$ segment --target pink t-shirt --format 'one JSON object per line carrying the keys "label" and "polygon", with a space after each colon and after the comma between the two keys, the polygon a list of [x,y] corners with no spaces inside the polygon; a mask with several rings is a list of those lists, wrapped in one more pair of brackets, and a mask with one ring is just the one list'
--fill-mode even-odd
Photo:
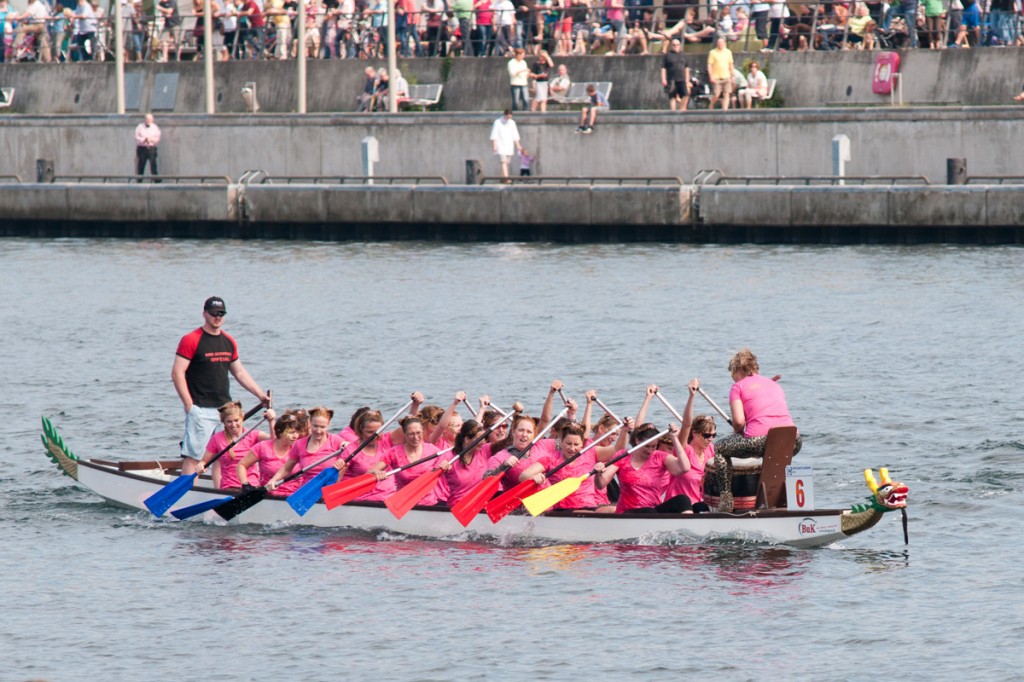
{"label": "pink t-shirt", "polygon": [[[594,476],[590,476],[581,483],[577,491],[554,506],[555,509],[570,509],[595,508],[607,503],[607,494],[596,489]],[[573,478],[588,474],[596,464],[596,457],[594,451],[590,450],[548,478],[549,483],[554,484],[567,478]],[[561,463],[560,461],[553,464],[554,467]]]}
{"label": "pink t-shirt", "polygon": [[[286,452],[284,456],[278,457],[274,449],[274,440],[265,440],[254,445],[251,451],[258,459],[259,480],[257,485],[263,486],[281,468],[291,452]],[[272,493],[276,496],[288,496],[299,488],[299,483],[297,479],[280,486]]]}
{"label": "pink t-shirt", "polygon": [[778,383],[755,373],[733,384],[730,390],[729,401],[741,400],[743,407],[746,423],[743,436],[750,438],[766,435],[769,429],[778,426],[790,426],[794,425],[789,413],[783,389]]}
{"label": "pink t-shirt", "polygon": [[[336,434],[327,434],[326,439],[319,449],[314,452],[307,452],[309,437],[305,437],[296,441],[289,453],[289,459],[298,460],[298,466],[292,470],[292,475],[328,455],[340,449],[342,439]],[[296,478],[300,487],[317,475],[322,470],[328,466],[332,466],[335,460],[331,459],[315,467],[301,476]]]}
{"label": "pink t-shirt", "polygon": [[[259,440],[260,431],[254,430],[247,434],[229,451],[216,460],[220,467],[221,489],[242,487],[237,475],[237,465],[249,452]],[[206,448],[207,452],[214,454],[218,453],[230,443],[225,431],[218,431],[209,440]],[[247,483],[258,486],[260,474],[258,464],[255,463],[247,469],[248,477]]]}
{"label": "pink t-shirt", "polygon": [[[561,460],[560,455],[555,448],[553,439],[542,439],[532,447],[525,458],[520,458],[517,464],[504,473],[502,477],[501,491],[509,490],[520,483],[519,477],[522,472],[530,466],[538,462],[543,463],[545,471],[551,468]],[[495,469],[501,466],[512,454],[506,449],[490,457],[487,463],[487,470]]]}
{"label": "pink t-shirt", "polygon": [[[429,472],[438,464],[438,458],[433,458],[397,473],[393,477],[396,489],[400,490],[420,476]],[[404,444],[393,447],[385,453],[383,459],[388,471],[408,465],[410,462],[406,453]],[[436,505],[438,501],[438,489],[437,486],[417,504],[426,506]],[[433,444],[423,443],[422,448],[421,459],[436,453],[440,450]]]}
{"label": "pink t-shirt", "polygon": [[[351,459],[342,480],[347,480],[365,474],[376,464],[384,460],[389,448],[382,447],[378,438],[376,450],[370,450],[371,445],[365,448]],[[355,499],[354,501],[381,501],[396,491],[394,476],[378,482],[375,488],[369,492]],[[355,443],[346,447],[343,459],[347,459],[349,455],[357,449],[359,444]]]}
{"label": "pink t-shirt", "polygon": [[664,493],[669,483],[670,475],[665,466],[665,459],[671,454],[660,450],[655,450],[639,469],[634,468],[629,455],[616,463],[618,470],[617,476],[620,486],[620,495],[615,512],[622,513],[633,509],[654,507],[662,502]]}
{"label": "pink t-shirt", "polygon": [[680,476],[672,476],[665,494],[666,500],[684,493],[693,503],[703,502],[703,479],[706,463],[714,459],[714,445],[710,444],[706,455],[702,456],[696,452],[691,443],[687,444],[684,449],[690,463],[690,470]]}
{"label": "pink t-shirt", "polygon": [[484,473],[488,470],[488,462],[490,458],[489,444],[485,444],[476,451],[469,465],[464,465],[461,458],[457,459],[449,470],[442,475],[440,480],[445,486],[444,498],[449,507],[453,506],[466,496],[483,478]]}

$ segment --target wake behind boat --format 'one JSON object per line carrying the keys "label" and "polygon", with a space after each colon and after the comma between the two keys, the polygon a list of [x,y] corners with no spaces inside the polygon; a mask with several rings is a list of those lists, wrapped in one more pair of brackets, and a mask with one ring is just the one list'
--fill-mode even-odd
{"label": "wake behind boat", "polygon": [[[412,536],[456,540],[470,536],[500,539],[565,543],[638,542],[702,542],[727,539],[809,548],[827,545],[874,527],[886,512],[906,508],[907,486],[890,480],[883,474],[881,486],[872,486],[873,478],[867,477],[873,493],[866,501],[848,508],[790,512],[782,508],[757,509],[738,513],[672,514],[643,513],[603,514],[574,511],[552,511],[536,517],[511,514],[494,523],[482,512],[464,529],[447,507],[415,507],[399,520],[380,502],[354,502],[329,510],[321,501],[300,518],[283,499],[271,498],[242,512],[230,524],[295,525],[391,532]],[[181,462],[156,460],[115,462],[97,459],[79,459],[65,444],[49,419],[43,417],[42,441],[48,456],[60,470],[90,491],[120,506],[146,511],[145,500],[179,477]],[[202,478],[173,506],[177,509],[225,498],[230,492],[213,488],[209,478]],[[194,518],[208,522],[224,523],[213,511]]]}

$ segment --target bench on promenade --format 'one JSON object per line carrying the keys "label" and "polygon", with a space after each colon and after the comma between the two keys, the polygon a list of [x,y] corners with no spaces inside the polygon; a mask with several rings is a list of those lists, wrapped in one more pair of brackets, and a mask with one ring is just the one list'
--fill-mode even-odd
{"label": "bench on promenade", "polygon": [[765,103],[773,98],[777,82],[777,79],[771,78],[767,78],[767,92],[766,96],[762,98],[758,97],[754,98],[753,104],[754,108],[766,106]]}
{"label": "bench on promenade", "polygon": [[602,94],[606,99],[610,101],[610,94],[613,84],[612,82],[589,81],[585,82],[575,82],[571,83],[569,89],[563,97],[549,96],[551,102],[565,106],[589,104],[589,97],[586,90],[589,85],[594,85],[598,93]]}
{"label": "bench on promenade", "polygon": [[420,107],[420,111],[425,111],[426,107],[438,104],[443,90],[443,84],[409,84],[409,90],[408,97],[400,100],[399,104],[411,107]]}

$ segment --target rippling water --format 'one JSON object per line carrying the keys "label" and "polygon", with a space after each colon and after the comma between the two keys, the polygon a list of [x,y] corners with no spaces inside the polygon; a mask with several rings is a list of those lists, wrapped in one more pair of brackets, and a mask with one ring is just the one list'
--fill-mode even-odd
{"label": "rippling water", "polygon": [[[5,679],[510,679],[1018,679],[1023,665],[1020,550],[1024,481],[1021,392],[1016,376],[1024,292],[1019,248],[886,248],[244,243],[74,240],[0,240],[4,437],[0,490],[0,567],[6,588],[0,634]],[[714,545],[505,546],[438,542],[313,529],[175,525],[106,505],[56,472],[40,451],[39,415],[49,415],[77,455],[127,459],[172,453],[183,419],[168,375],[178,337],[200,323],[201,301],[213,293],[224,296],[247,369],[285,405],[333,404],[343,416],[366,401],[393,412],[415,388],[442,404],[459,388],[539,409],[549,380],[562,378],[573,395],[595,386],[612,409],[631,414],[651,381],[681,407],[687,379],[700,375],[711,395],[725,405],[730,380],[724,366],[732,352],[749,344],[766,374],[781,373],[793,414],[807,440],[800,461],[814,466],[817,505],[844,506],[867,495],[859,471],[883,464],[910,486],[910,546],[904,548],[898,515],[889,515],[874,530],[825,549],[800,550],[729,543]]]}

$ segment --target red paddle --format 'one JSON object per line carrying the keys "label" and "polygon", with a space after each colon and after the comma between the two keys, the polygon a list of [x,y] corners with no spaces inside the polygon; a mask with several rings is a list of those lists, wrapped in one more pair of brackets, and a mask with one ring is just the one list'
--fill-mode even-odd
{"label": "red paddle", "polygon": [[[496,523],[521,505],[524,498],[528,497],[541,487],[532,479],[528,479],[486,503],[485,509],[492,522]],[[615,434],[623,427],[620,423],[572,457],[567,458],[545,474],[548,478],[584,454]]]}
{"label": "red paddle", "polygon": [[[444,471],[440,467],[436,467],[430,471],[426,472],[394,494],[385,499],[385,504],[399,520],[422,500],[430,492]],[[499,425],[512,418],[513,414],[509,413],[500,420],[496,422],[463,448],[463,452],[469,451],[489,436]],[[449,464],[453,464],[461,454],[449,460]]]}
{"label": "red paddle", "polygon": [[[371,471],[351,479],[345,480],[328,487],[323,488],[323,499],[328,510],[333,509],[357,498],[373,490],[379,481]],[[387,472],[385,478],[389,477],[406,469],[411,468],[441,456],[451,451],[451,447]]]}
{"label": "red paddle", "polygon": [[[502,476],[511,467],[504,462],[493,475],[484,479],[460,501],[451,508],[451,512],[463,526],[467,527],[497,491],[500,485]],[[538,434],[533,439],[517,458],[521,460],[527,458],[533,446],[546,435],[555,424],[567,413],[568,409],[563,409],[558,416],[551,420],[545,428]]]}

